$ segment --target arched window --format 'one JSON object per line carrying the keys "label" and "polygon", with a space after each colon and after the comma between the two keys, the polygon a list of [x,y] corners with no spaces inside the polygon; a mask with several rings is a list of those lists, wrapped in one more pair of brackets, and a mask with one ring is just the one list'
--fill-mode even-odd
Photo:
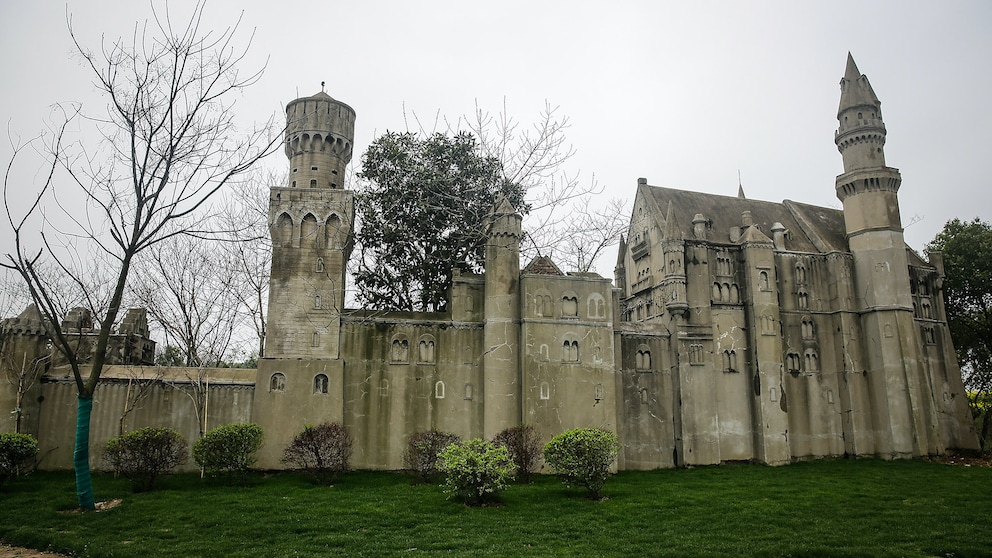
{"label": "arched window", "polygon": [[798,372],[800,369],[800,358],[798,354],[793,352],[787,353],[786,361],[786,365],[787,371],[792,372]]}
{"label": "arched window", "polygon": [[541,382],[539,390],[539,396],[541,400],[546,400],[550,399],[550,387],[548,382]]}
{"label": "arched window", "polygon": [[303,219],[301,227],[301,246],[313,246],[316,244],[317,236],[317,222],[316,218],[312,213],[308,213]]}
{"label": "arched window", "polygon": [[605,299],[598,293],[593,293],[588,297],[587,304],[587,314],[590,319],[601,319],[606,317]]}
{"label": "arched window", "polygon": [[323,273],[325,269],[323,259],[318,257],[315,264],[315,272],[318,273]]}
{"label": "arched window", "polygon": [[572,294],[567,294],[562,297],[562,317],[577,317],[578,313],[578,299],[576,295]]}
{"label": "arched window", "polygon": [[315,394],[328,394],[328,377],[324,374],[318,374],[314,377],[313,392]]}
{"label": "arched window", "polygon": [[571,341],[567,340],[563,342],[563,349],[562,362],[579,362],[579,346],[577,341],[573,340]]}
{"label": "arched window", "polygon": [[805,368],[807,372],[814,372],[818,370],[818,358],[816,352],[812,350],[807,350],[805,353]]}
{"label": "arched window", "polygon": [[473,398],[473,388],[472,384],[468,383],[466,383],[464,389],[464,399],[467,400],[472,400]]}
{"label": "arched window", "polygon": [[797,301],[799,309],[807,309],[809,306],[809,295],[804,289],[800,289],[797,293]]}
{"label": "arched window", "polygon": [[443,381],[436,381],[434,388],[434,395],[436,399],[443,399],[445,396],[445,386]]}
{"label": "arched window", "polygon": [[767,271],[759,271],[759,291],[769,291],[769,279]]}
{"label": "arched window", "polygon": [[802,319],[801,328],[802,338],[808,340],[814,338],[814,326],[813,321],[811,317],[805,317]]}
{"label": "arched window", "polygon": [[319,333],[317,332],[313,332],[312,335],[311,345],[314,347],[318,347],[319,345]]}
{"label": "arched window", "polygon": [[635,355],[635,368],[638,370],[650,370],[652,365],[651,360],[651,354],[647,347],[641,346],[643,347],[639,347]]}
{"label": "arched window", "polygon": [[392,340],[390,348],[390,362],[403,363],[409,362],[409,342],[407,339],[397,337]]}
{"label": "arched window", "polygon": [[418,346],[418,362],[431,364],[435,362],[435,342],[432,337],[425,336],[420,339]]}
{"label": "arched window", "polygon": [[269,387],[270,392],[284,392],[286,387],[286,380],[285,375],[279,372],[275,372],[271,377]]}
{"label": "arched window", "polygon": [[273,243],[279,245],[289,245],[292,243],[293,231],[293,223],[291,217],[285,213],[281,213],[278,218],[273,236]]}

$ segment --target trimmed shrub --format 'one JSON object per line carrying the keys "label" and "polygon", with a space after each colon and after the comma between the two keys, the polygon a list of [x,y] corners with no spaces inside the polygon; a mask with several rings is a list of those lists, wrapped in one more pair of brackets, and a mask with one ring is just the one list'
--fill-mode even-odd
{"label": "trimmed shrub", "polygon": [[438,455],[444,448],[460,440],[456,434],[433,430],[415,433],[409,438],[403,458],[404,466],[410,473],[416,475],[422,482],[431,483],[438,475],[437,465]]}
{"label": "trimmed shrub", "polygon": [[0,433],[0,487],[9,479],[26,474],[32,470],[38,451],[38,443],[31,435],[12,433]]}
{"label": "trimmed shrub", "polygon": [[554,469],[565,485],[587,488],[592,498],[599,499],[601,490],[610,474],[610,468],[617,457],[619,449],[618,437],[615,433],[599,429],[572,429],[556,436],[544,446],[544,458],[548,465]]}
{"label": "trimmed shrub", "polygon": [[336,423],[325,423],[315,426],[307,425],[302,432],[296,435],[290,445],[285,449],[282,462],[305,472],[314,478],[318,484],[329,485],[334,481],[338,474],[348,470],[348,462],[352,453],[352,439],[342,424]]}
{"label": "trimmed shrub", "polygon": [[247,485],[247,473],[255,461],[255,453],[261,446],[263,438],[263,430],[259,425],[251,423],[229,424],[210,430],[193,445],[193,456],[196,463],[209,473],[214,474],[218,473],[225,474],[229,482],[238,482],[243,485]]}
{"label": "trimmed shrub", "polygon": [[104,450],[104,460],[114,469],[115,473],[132,481],[134,492],[152,491],[158,478],[171,472],[186,461],[188,457],[188,446],[184,437],[178,432],[172,429],[161,427],[145,427],[108,440]]}
{"label": "trimmed shrub", "polygon": [[497,434],[493,440],[494,444],[506,447],[516,468],[516,477],[524,483],[529,483],[531,475],[541,454],[541,444],[536,428],[532,425],[522,425],[506,429]]}
{"label": "trimmed shrub", "polygon": [[439,470],[445,475],[445,491],[465,500],[468,505],[482,505],[495,499],[507,486],[513,477],[515,466],[506,447],[497,445],[481,439],[474,439],[463,442],[458,442],[450,444],[440,452],[438,466]]}

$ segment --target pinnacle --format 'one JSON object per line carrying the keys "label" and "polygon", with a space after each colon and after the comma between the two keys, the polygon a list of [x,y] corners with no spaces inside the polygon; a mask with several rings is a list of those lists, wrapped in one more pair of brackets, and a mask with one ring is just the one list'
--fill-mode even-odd
{"label": "pinnacle", "polygon": [[683,238],[681,228],[680,228],[676,219],[673,203],[670,199],[669,201],[667,211],[666,220],[663,238],[667,240],[680,240]]}
{"label": "pinnacle", "polygon": [[857,81],[862,75],[859,70],[855,62],[852,54],[848,51],[847,63],[844,78],[850,81]]}

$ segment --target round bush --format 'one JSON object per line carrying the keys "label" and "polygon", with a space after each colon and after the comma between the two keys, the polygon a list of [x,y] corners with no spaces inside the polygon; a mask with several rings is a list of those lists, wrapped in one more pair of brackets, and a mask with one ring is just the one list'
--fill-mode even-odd
{"label": "round bush", "polygon": [[244,424],[229,424],[210,430],[193,445],[193,456],[196,463],[209,473],[222,473],[227,475],[229,482],[239,481],[242,485],[247,483],[247,472],[255,462],[255,453],[261,446],[263,438],[263,430],[259,425],[251,423]]}
{"label": "round bush", "polygon": [[0,487],[4,484],[7,480],[27,473],[32,469],[38,452],[38,443],[31,435],[12,433],[0,433]]}
{"label": "round bush", "polygon": [[516,467],[516,475],[521,482],[530,483],[530,476],[534,470],[541,453],[541,446],[538,433],[534,425],[520,425],[503,430],[498,433],[493,440],[494,444],[506,447]]}
{"label": "round bush", "polygon": [[574,429],[555,436],[544,448],[544,457],[547,464],[554,469],[563,482],[569,486],[585,487],[590,493],[590,497],[599,499],[601,490],[610,475],[610,469],[618,454],[619,445],[616,433],[598,429]]}
{"label": "round bush", "polygon": [[309,473],[319,484],[331,484],[338,474],[348,470],[348,464],[352,451],[352,439],[342,424],[336,423],[325,423],[315,426],[306,425],[303,431],[296,435],[290,445],[285,449],[282,462]]}
{"label": "round bush", "polygon": [[104,450],[104,458],[117,474],[131,480],[136,492],[152,490],[158,477],[169,473],[188,459],[188,446],[184,437],[178,432],[172,429],[161,427],[146,427],[131,432],[119,437],[108,440]]}
{"label": "round bush", "polygon": [[450,444],[439,453],[439,470],[445,474],[445,490],[463,499],[470,505],[481,505],[497,497],[507,486],[512,479],[516,468],[506,447],[496,445],[481,439],[474,439],[463,442]]}
{"label": "round bush", "polygon": [[459,441],[459,437],[452,433],[433,430],[415,433],[409,438],[403,458],[405,468],[413,474],[418,476],[422,482],[430,483],[438,474],[437,468],[438,456],[441,451],[448,446]]}

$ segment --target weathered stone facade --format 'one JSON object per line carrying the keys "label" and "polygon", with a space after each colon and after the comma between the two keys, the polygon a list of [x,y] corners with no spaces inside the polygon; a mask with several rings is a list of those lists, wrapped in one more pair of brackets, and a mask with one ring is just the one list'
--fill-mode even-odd
{"label": "weathered stone facade", "polygon": [[[446,313],[381,312],[343,308],[345,269],[352,245],[353,195],[340,184],[351,156],[355,111],[323,93],[289,103],[286,152],[292,166],[288,185],[271,189],[269,222],[274,244],[266,352],[253,383],[217,371],[226,389],[251,389],[251,400],[226,394],[207,412],[209,428],[231,420],[251,420],[264,426],[267,438],[258,465],[278,469],[282,450],[303,425],[341,420],[355,439],[353,467],[400,469],[406,438],[430,427],[467,437],[491,437],[504,428],[524,423],[535,425],[545,439],[572,427],[598,427],[617,431],[622,442],[620,469],[644,469],[748,460],[777,465],[799,459],[842,455],[899,458],[978,448],[947,326],[941,295],[942,266],[938,257],[926,263],[903,242],[898,205],[899,172],[884,162],[885,129],[875,92],[850,58],[842,85],[836,141],[846,167],[836,184],[843,211],[788,201],[774,203],[651,186],[639,179],[630,228],[619,252],[614,282],[594,274],[564,274],[549,258],[539,257],[520,270],[521,217],[502,199],[492,212],[484,275],[455,274]],[[67,403],[51,413],[70,413]]]}

